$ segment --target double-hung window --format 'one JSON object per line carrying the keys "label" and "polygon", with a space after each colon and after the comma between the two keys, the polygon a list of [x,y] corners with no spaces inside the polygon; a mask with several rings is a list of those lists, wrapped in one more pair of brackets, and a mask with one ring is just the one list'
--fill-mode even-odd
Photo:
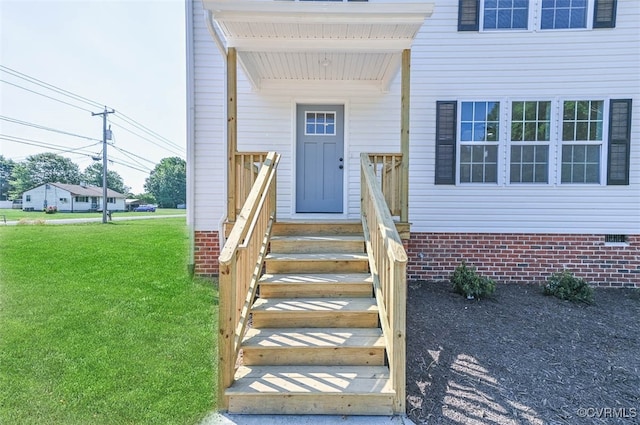
{"label": "double-hung window", "polygon": [[541,9],[540,29],[563,29],[586,28],[587,18],[587,6],[588,0],[542,0]]}
{"label": "double-hung window", "polygon": [[510,152],[510,183],[547,183],[549,174],[549,147],[551,132],[551,101],[513,101],[511,105]]}
{"label": "double-hung window", "polygon": [[460,134],[460,182],[469,183],[497,183],[498,145],[500,138],[500,102],[488,101],[481,101],[477,102],[461,102]]}
{"label": "double-hung window", "polygon": [[562,150],[561,183],[600,183],[600,160],[602,153],[603,136],[604,102],[600,100],[577,101],[569,100],[563,102],[562,137]]}
{"label": "double-hung window", "polygon": [[528,14],[529,0],[484,0],[483,9],[483,29],[487,30],[496,29],[528,29]]}

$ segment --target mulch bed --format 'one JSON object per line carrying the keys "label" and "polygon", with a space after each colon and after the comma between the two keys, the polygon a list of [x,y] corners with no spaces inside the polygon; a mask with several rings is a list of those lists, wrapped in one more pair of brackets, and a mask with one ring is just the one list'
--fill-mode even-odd
{"label": "mulch bed", "polygon": [[499,285],[493,296],[479,300],[468,300],[452,291],[448,283],[411,282],[409,286],[407,308],[407,411],[409,418],[418,424],[470,424],[474,425],[505,424],[640,424],[640,289],[595,289],[595,305],[577,304],[543,295],[539,286]]}

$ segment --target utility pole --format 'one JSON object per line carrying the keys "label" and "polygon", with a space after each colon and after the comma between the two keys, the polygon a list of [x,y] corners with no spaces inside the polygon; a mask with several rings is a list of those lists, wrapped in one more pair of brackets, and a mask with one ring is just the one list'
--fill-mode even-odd
{"label": "utility pole", "polygon": [[107,138],[107,115],[116,112],[112,108],[109,112],[105,105],[104,111],[99,113],[92,113],[92,116],[102,115],[103,119],[103,180],[102,184],[103,194],[102,211],[103,215],[102,219],[102,223],[107,223]]}

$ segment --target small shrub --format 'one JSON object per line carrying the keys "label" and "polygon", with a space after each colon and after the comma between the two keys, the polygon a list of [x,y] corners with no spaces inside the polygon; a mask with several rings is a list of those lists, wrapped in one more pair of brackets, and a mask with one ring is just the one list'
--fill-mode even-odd
{"label": "small shrub", "polygon": [[468,298],[479,298],[483,296],[492,294],[495,290],[496,285],[492,279],[479,275],[476,271],[474,267],[469,267],[464,261],[454,271],[450,279],[455,292],[464,295]]}
{"label": "small shrub", "polygon": [[564,270],[564,272],[552,274],[548,279],[546,284],[543,289],[545,295],[552,295],[560,299],[575,302],[583,302],[587,304],[594,304],[593,294],[593,290],[584,279],[576,277],[568,270]]}

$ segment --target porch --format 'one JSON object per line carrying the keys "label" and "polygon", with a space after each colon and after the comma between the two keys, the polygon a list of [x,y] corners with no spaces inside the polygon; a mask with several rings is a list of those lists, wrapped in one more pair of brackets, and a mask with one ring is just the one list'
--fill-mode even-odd
{"label": "porch", "polygon": [[[411,43],[433,8],[431,3],[348,3],[204,0],[208,29],[226,61],[227,214],[224,232],[227,239],[220,256],[220,341],[219,408],[237,413],[388,415],[405,411],[405,350],[406,256],[402,240],[409,238],[408,199]],[[292,93],[292,154],[287,151],[287,169],[294,169],[292,186],[288,187],[292,216],[276,217],[279,193],[276,179],[282,152],[246,151],[238,150],[238,72],[240,67],[255,93],[282,90]],[[328,84],[336,94],[342,88],[367,95],[385,93],[400,72],[399,117],[398,152],[382,153],[344,149],[344,103],[322,92]],[[293,95],[297,88],[310,89],[317,102],[309,106]],[[355,220],[346,200],[360,199]],[[359,158],[358,179],[353,171],[355,159]],[[343,169],[352,166],[352,173],[344,178]],[[343,196],[341,189],[353,191]],[[352,190],[358,184],[359,194]]]}

